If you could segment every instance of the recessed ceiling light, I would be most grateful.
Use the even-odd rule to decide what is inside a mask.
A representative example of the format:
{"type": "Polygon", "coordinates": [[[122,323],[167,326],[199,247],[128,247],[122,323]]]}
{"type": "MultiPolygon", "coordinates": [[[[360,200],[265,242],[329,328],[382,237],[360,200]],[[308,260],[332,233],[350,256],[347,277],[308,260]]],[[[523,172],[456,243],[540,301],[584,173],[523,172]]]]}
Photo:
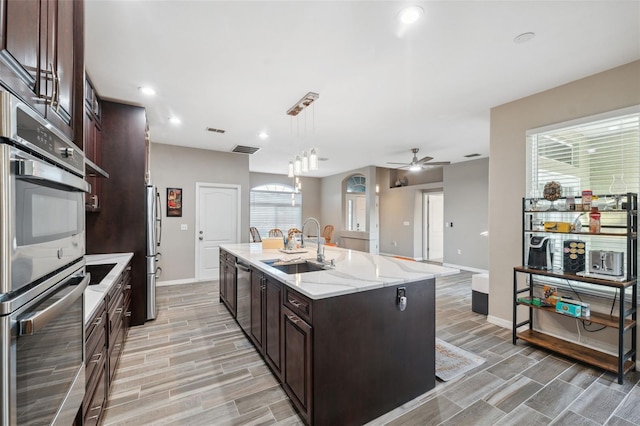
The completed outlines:
{"type": "Polygon", "coordinates": [[[146,95],[151,96],[156,94],[156,92],[153,88],[146,86],[142,86],[137,89],[140,91],[140,92],[146,95]]]}
{"type": "Polygon", "coordinates": [[[535,33],[531,32],[525,32],[515,37],[513,41],[517,44],[521,44],[526,42],[534,38],[535,37],[535,33]]]}
{"type": "Polygon", "coordinates": [[[268,132],[267,134],[265,131],[263,131],[259,133],[258,136],[260,139],[264,140],[268,138],[269,138],[268,132]]]}
{"type": "Polygon", "coordinates": [[[411,6],[401,10],[398,15],[398,18],[403,24],[408,25],[412,24],[419,20],[424,14],[424,9],[419,6],[411,6]]]}
{"type": "Polygon", "coordinates": [[[181,120],[179,118],[175,117],[170,117],[169,120],[170,123],[176,125],[181,124],[181,120]]]}

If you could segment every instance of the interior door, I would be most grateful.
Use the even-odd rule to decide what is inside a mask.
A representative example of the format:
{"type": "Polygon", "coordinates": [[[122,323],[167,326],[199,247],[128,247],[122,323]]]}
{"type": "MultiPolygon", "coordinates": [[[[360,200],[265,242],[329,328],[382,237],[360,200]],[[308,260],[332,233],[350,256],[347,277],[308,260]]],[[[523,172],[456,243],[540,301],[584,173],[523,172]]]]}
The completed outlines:
{"type": "Polygon", "coordinates": [[[423,252],[423,258],[428,260],[441,262],[443,259],[444,222],[443,205],[443,193],[424,193],[424,224],[425,234],[423,239],[424,243],[423,252]]]}
{"type": "Polygon", "coordinates": [[[217,280],[219,276],[219,245],[224,244],[234,244],[240,242],[240,186],[234,185],[210,184],[198,183],[196,205],[198,213],[196,219],[196,280],[201,281],[217,280]]]}

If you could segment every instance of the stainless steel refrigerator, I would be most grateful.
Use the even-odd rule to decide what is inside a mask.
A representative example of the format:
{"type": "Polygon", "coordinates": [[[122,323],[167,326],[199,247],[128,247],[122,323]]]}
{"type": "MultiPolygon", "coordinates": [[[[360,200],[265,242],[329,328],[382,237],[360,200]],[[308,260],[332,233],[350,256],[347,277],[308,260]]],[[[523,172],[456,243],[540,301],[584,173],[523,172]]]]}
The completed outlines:
{"type": "Polygon", "coordinates": [[[159,248],[161,243],[162,221],[160,194],[155,186],[150,185],[146,187],[146,235],[147,239],[146,248],[147,280],[147,307],[146,320],[151,320],[155,319],[157,314],[156,293],[156,280],[160,277],[162,269],[156,265],[160,256],[159,248]]]}

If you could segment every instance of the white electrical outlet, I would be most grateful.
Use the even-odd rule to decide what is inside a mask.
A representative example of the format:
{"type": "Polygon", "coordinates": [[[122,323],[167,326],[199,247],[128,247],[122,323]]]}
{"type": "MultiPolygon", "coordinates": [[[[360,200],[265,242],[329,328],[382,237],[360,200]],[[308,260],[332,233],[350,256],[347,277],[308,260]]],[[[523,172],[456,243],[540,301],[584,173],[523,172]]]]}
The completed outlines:
{"type": "Polygon", "coordinates": [[[457,254],[460,255],[462,254],[462,250],[461,249],[457,249],[457,254]]]}
{"type": "Polygon", "coordinates": [[[179,228],[183,231],[189,230],[188,229],[188,225],[186,224],[181,224],[181,227],[179,228]]]}
{"type": "Polygon", "coordinates": [[[403,224],[405,226],[410,226],[410,222],[408,221],[404,221],[403,224]]]}
{"type": "Polygon", "coordinates": [[[397,242],[396,241],[392,241],[392,244],[395,248],[397,246],[397,242]]]}

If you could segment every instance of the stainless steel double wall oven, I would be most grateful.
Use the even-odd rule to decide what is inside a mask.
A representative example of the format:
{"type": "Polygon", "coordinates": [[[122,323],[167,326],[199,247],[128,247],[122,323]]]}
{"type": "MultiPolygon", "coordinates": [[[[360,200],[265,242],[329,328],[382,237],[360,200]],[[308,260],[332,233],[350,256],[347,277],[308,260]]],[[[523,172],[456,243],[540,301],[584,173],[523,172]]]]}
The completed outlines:
{"type": "Polygon", "coordinates": [[[71,425],[84,397],[84,310],[83,293],[89,281],[84,272],[85,238],[84,198],[89,186],[84,179],[84,158],[81,150],[16,97],[5,91],[0,91],[0,403],[0,425],[45,424],[71,425]]]}

